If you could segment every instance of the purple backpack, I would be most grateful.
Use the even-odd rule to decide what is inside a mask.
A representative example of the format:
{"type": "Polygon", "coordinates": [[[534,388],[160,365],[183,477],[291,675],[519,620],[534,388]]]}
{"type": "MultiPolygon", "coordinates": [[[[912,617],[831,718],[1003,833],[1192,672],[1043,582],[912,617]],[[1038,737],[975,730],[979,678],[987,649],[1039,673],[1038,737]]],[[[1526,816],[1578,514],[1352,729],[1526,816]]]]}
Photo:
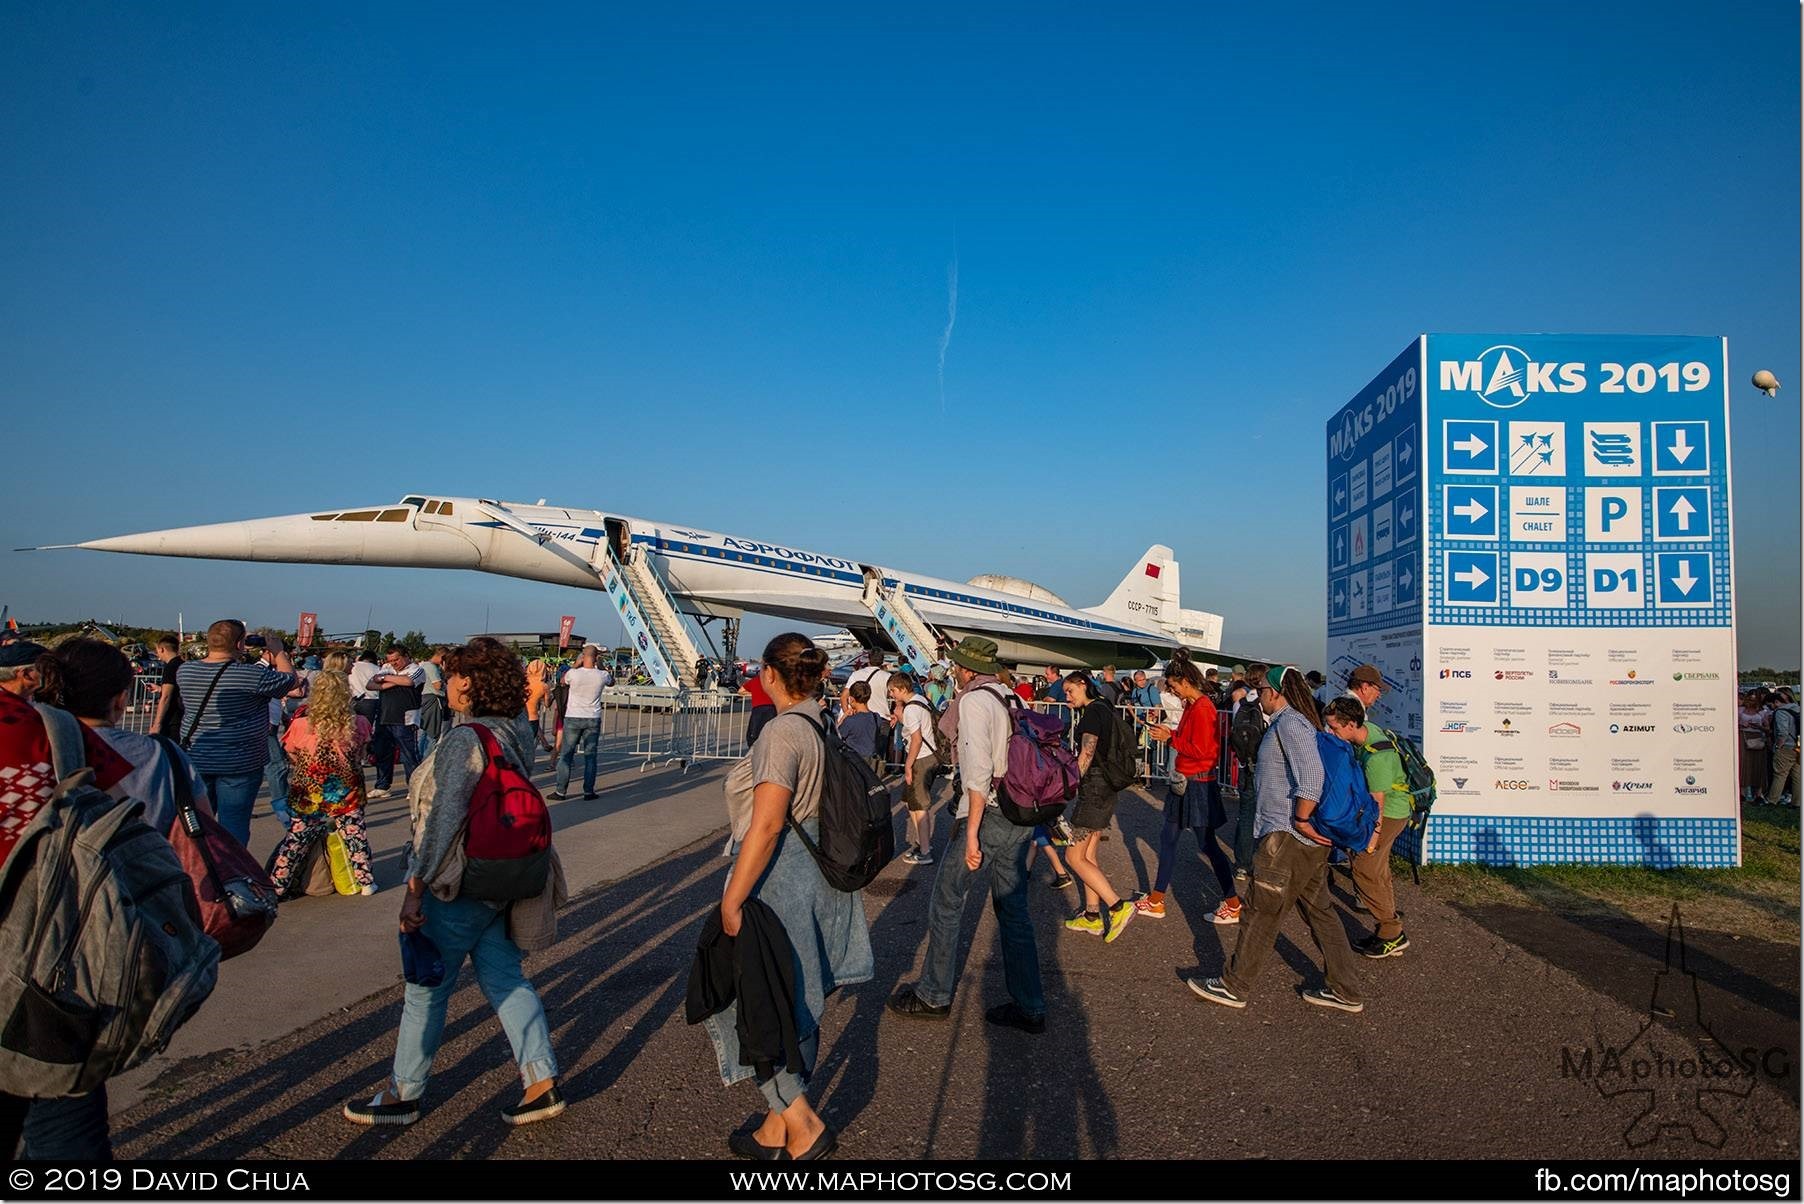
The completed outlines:
{"type": "Polygon", "coordinates": [[[1019,826],[1036,827],[1058,818],[1077,791],[1079,776],[1076,759],[1066,741],[1066,721],[1055,715],[1041,713],[1004,699],[1000,693],[985,689],[1009,711],[1011,727],[1007,758],[1007,774],[996,786],[998,808],[1009,821],[1019,826]]]}

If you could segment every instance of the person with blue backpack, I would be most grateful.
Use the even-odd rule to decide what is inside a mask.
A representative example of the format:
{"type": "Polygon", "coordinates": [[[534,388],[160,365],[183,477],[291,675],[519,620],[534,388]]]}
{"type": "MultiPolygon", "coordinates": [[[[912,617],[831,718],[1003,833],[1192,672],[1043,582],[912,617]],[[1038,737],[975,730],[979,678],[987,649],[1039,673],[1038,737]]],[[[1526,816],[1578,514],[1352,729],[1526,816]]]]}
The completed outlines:
{"type": "Polygon", "coordinates": [[[1354,955],[1327,893],[1330,854],[1336,846],[1366,848],[1377,810],[1347,742],[1321,732],[1317,708],[1302,674],[1291,666],[1272,667],[1258,684],[1259,704],[1269,722],[1258,752],[1254,790],[1255,848],[1250,895],[1243,909],[1241,939],[1221,976],[1186,979],[1187,986],[1200,998],[1235,1009],[1245,1008],[1264,962],[1273,951],[1285,911],[1296,905],[1325,961],[1326,986],[1303,991],[1305,1002],[1351,1013],[1364,1011],[1354,955]]]}
{"type": "Polygon", "coordinates": [[[1356,749],[1368,789],[1381,806],[1380,820],[1369,847],[1350,858],[1355,889],[1378,927],[1374,934],[1353,946],[1358,953],[1375,960],[1401,955],[1411,944],[1395,909],[1395,890],[1390,863],[1392,846],[1407,827],[1414,808],[1414,798],[1395,736],[1367,719],[1367,713],[1357,697],[1345,696],[1331,701],[1323,718],[1327,730],[1356,749]]]}

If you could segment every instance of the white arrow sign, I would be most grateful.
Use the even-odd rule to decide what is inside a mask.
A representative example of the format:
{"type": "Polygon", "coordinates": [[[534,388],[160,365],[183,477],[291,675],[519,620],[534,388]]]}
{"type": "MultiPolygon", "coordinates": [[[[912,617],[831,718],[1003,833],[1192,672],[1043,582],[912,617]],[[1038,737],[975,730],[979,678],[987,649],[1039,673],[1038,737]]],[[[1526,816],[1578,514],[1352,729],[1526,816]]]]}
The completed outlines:
{"type": "Polygon", "coordinates": [[[1413,581],[1413,575],[1406,567],[1398,578],[1398,585],[1405,591],[1409,590],[1413,581]]]}
{"type": "Polygon", "coordinates": [[[1489,513],[1488,509],[1479,499],[1474,498],[1468,502],[1453,507],[1452,512],[1456,515],[1470,520],[1475,524],[1489,513]]]}
{"type": "Polygon", "coordinates": [[[1692,574],[1689,561],[1681,561],[1679,570],[1672,579],[1673,583],[1682,595],[1688,595],[1699,579],[1692,574]]]}
{"type": "Polygon", "coordinates": [[[1682,465],[1687,461],[1694,448],[1689,445],[1685,427],[1681,426],[1677,428],[1672,444],[1668,450],[1676,462],[1682,465]]]}
{"type": "Polygon", "coordinates": [[[1489,575],[1480,567],[1475,565],[1468,569],[1453,574],[1453,578],[1456,582],[1471,586],[1475,592],[1490,580],[1489,575]]]}
{"type": "Polygon", "coordinates": [[[1670,512],[1677,517],[1679,531],[1689,531],[1691,526],[1690,520],[1697,510],[1682,493],[1670,508],[1670,512]]]}
{"type": "Polygon", "coordinates": [[[1475,433],[1459,441],[1454,442],[1452,446],[1454,450],[1468,453],[1470,457],[1475,459],[1489,447],[1488,443],[1475,433]]]}
{"type": "Polygon", "coordinates": [[[1405,442],[1400,445],[1397,453],[1399,461],[1407,461],[1411,458],[1413,449],[1412,444],[1405,442]]]}

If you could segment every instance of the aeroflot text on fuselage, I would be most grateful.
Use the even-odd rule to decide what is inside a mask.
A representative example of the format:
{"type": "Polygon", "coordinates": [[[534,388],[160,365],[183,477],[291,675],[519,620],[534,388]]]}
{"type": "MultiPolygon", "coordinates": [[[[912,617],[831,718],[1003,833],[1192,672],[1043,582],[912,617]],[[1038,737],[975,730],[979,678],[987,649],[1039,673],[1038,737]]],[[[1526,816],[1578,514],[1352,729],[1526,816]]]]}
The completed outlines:
{"type": "Polygon", "coordinates": [[[761,555],[773,556],[804,563],[816,564],[856,572],[859,566],[842,559],[793,550],[785,547],[741,540],[731,537],[723,537],[723,546],[733,549],[761,555]]]}

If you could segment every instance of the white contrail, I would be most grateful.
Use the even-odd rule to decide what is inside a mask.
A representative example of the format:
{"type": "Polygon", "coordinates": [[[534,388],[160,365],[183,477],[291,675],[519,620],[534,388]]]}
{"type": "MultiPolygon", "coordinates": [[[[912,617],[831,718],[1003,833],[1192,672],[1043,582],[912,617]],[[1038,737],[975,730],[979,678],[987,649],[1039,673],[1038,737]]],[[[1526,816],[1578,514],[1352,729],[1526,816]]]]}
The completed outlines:
{"type": "Polygon", "coordinates": [[[938,355],[938,379],[940,407],[943,415],[945,411],[945,368],[946,356],[956,319],[958,296],[958,258],[956,248],[949,269],[948,275],[949,287],[948,319],[940,340],[938,355]]]}

